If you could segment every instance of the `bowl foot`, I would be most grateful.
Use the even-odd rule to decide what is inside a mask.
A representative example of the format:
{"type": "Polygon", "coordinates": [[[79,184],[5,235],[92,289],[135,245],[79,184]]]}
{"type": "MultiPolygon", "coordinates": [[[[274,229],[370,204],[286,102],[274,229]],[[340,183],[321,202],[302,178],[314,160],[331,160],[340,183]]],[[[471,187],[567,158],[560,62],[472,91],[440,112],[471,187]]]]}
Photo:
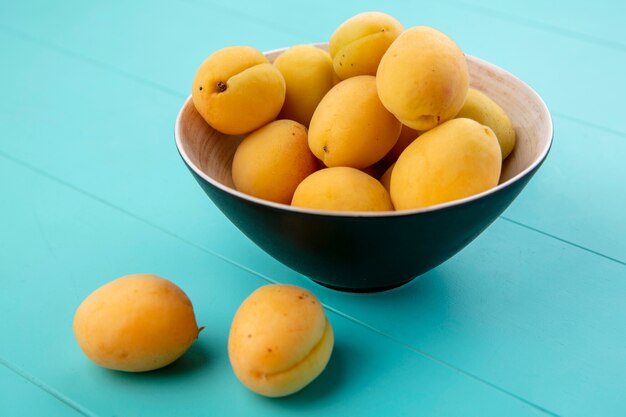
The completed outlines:
{"type": "Polygon", "coordinates": [[[355,293],[374,293],[386,291],[402,286],[412,281],[414,278],[399,283],[395,283],[391,285],[386,286],[361,288],[345,287],[337,286],[332,285],[312,279],[311,280],[318,284],[323,286],[337,291],[355,293]]]}

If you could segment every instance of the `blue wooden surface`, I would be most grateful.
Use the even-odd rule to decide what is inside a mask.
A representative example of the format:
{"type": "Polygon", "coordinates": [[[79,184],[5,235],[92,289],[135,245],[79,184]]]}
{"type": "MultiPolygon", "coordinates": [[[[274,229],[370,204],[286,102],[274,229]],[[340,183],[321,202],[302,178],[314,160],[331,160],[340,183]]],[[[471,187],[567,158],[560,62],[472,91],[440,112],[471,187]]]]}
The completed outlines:
{"type": "Polygon", "coordinates": [[[624,2],[569,2],[567,9],[537,1],[518,3],[481,0],[429,2],[342,2],[318,1],[261,3],[196,0],[86,2],[85,0],[0,2],[0,92],[0,192],[0,415],[247,415],[336,414],[391,415],[624,416],[626,411],[623,389],[626,382],[626,164],[626,129],[623,124],[623,99],[626,95],[626,30],[621,26],[624,2]],[[172,140],[174,118],[187,93],[197,65],[214,50],[230,44],[249,44],[262,50],[326,40],[337,25],[350,16],[364,10],[382,10],[397,16],[406,26],[428,24],[448,32],[465,51],[500,65],[535,87],[553,112],[556,133],[552,153],[533,181],[501,218],[459,255],[406,287],[377,295],[344,295],[318,286],[270,258],[239,233],[199,190],[177,155],[172,140]],[[188,293],[206,330],[188,353],[171,367],[141,376],[99,370],[87,361],[72,338],[71,321],[78,303],[96,287],[118,276],[138,272],[158,273],[174,281],[188,293]],[[324,302],[336,332],[336,349],[326,372],[303,392],[281,400],[269,400],[250,393],[238,383],[229,367],[225,346],[230,320],[240,302],[255,288],[269,282],[287,282],[309,288],[324,302]]]}

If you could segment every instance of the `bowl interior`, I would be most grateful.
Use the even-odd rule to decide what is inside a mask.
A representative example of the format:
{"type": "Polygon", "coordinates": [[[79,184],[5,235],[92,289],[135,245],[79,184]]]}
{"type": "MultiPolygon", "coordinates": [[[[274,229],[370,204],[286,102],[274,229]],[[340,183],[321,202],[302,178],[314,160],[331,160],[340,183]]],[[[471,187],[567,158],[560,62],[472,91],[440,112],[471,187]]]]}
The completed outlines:
{"type": "MultiPolygon", "coordinates": [[[[532,89],[516,77],[493,65],[471,56],[467,56],[471,86],[485,93],[500,105],[510,117],[517,136],[517,142],[513,151],[503,163],[499,186],[482,194],[493,192],[527,173],[544,159],[549,149],[552,138],[552,125],[549,112],[544,102],[532,89]]],[[[233,156],[238,145],[245,136],[232,136],[223,134],[213,129],[201,118],[189,97],[181,110],[176,125],[176,138],[179,151],[189,166],[199,175],[219,187],[245,198],[261,201],[244,195],[234,190],[231,172],[233,156]]],[[[265,53],[272,63],[285,49],[265,53]]],[[[320,48],[327,49],[326,44],[317,44],[320,48]]]]}

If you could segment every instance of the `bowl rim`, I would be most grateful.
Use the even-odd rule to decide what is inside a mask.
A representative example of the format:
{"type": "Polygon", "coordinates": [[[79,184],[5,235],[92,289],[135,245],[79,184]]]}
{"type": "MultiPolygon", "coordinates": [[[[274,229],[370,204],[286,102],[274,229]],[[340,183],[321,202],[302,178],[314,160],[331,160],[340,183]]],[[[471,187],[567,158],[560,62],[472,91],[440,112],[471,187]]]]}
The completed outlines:
{"type": "MultiPolygon", "coordinates": [[[[452,207],[459,206],[478,200],[507,188],[528,175],[543,163],[552,146],[554,131],[552,117],[546,104],[538,93],[525,82],[507,71],[489,62],[465,53],[466,58],[473,60],[490,69],[503,72],[525,86],[535,98],[541,109],[547,116],[549,137],[539,155],[527,168],[508,180],[490,189],[468,197],[422,208],[393,211],[367,212],[359,211],[339,211],[325,210],[296,207],[286,204],[278,203],[258,198],[236,190],[223,184],[207,175],[193,163],[182,146],[182,131],[181,122],[184,109],[192,99],[191,95],[188,96],[178,113],[175,124],[175,141],[178,152],[188,167],[192,169],[194,173],[215,187],[231,195],[255,204],[282,211],[287,211],[300,214],[353,218],[363,217],[376,218],[400,217],[442,210],[452,207]]],[[[281,52],[288,48],[279,48],[264,52],[264,55],[281,52]]],[[[325,44],[315,43],[310,45],[319,47],[325,44]]]]}

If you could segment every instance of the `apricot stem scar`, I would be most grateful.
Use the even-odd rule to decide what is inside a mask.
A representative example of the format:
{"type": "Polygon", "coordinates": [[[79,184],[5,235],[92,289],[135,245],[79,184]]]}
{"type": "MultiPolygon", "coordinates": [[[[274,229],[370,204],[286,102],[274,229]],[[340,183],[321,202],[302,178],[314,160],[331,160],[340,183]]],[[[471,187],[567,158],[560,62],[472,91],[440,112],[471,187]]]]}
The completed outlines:
{"type": "Polygon", "coordinates": [[[216,85],[218,92],[222,92],[226,91],[227,87],[226,83],[225,83],[222,81],[218,81],[216,84],[216,85]]]}

